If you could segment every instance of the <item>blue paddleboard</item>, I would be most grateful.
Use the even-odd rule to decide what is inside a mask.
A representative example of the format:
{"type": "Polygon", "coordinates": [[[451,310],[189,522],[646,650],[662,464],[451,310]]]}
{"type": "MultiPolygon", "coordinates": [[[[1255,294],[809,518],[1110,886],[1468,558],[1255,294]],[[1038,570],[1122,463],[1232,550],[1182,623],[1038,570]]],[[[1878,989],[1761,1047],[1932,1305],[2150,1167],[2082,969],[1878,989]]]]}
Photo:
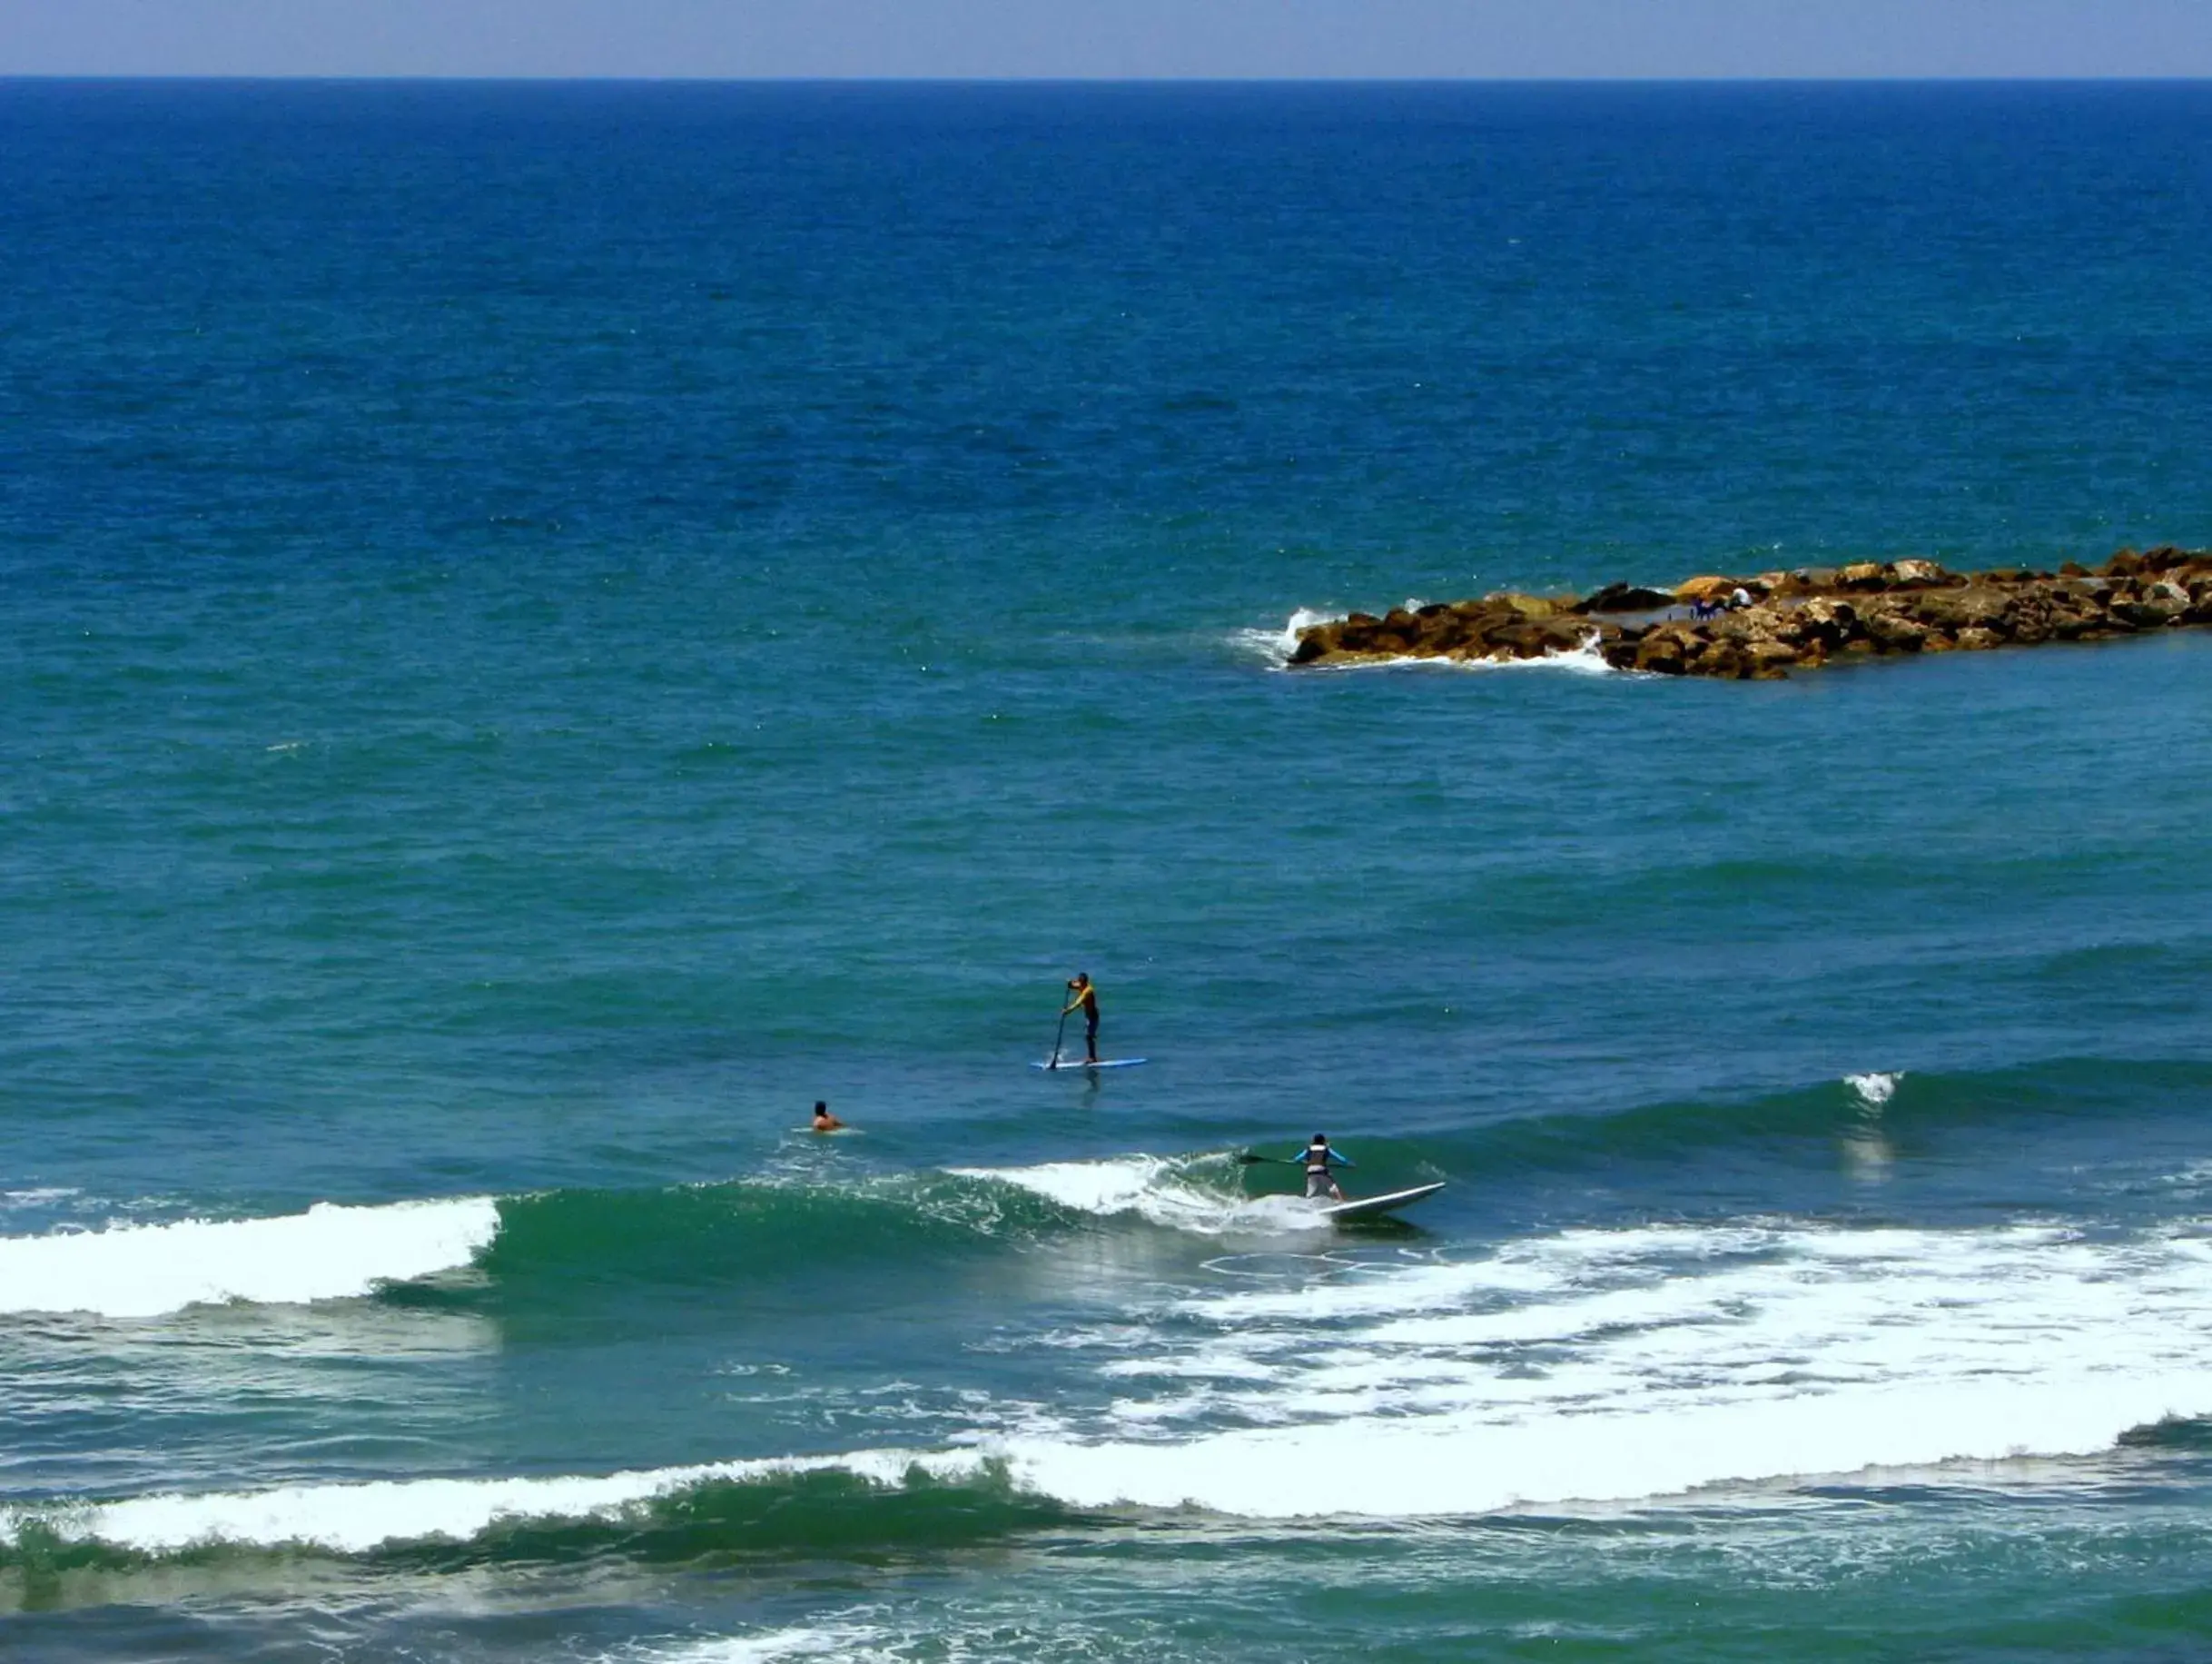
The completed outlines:
{"type": "Polygon", "coordinates": [[[1096,1062],[1087,1062],[1081,1059],[1062,1058],[1056,1064],[1051,1061],[1033,1062],[1031,1067],[1050,1072],[1059,1072],[1105,1069],[1136,1066],[1149,1062],[1147,1058],[1134,1058],[1102,1060],[1096,1062]]]}

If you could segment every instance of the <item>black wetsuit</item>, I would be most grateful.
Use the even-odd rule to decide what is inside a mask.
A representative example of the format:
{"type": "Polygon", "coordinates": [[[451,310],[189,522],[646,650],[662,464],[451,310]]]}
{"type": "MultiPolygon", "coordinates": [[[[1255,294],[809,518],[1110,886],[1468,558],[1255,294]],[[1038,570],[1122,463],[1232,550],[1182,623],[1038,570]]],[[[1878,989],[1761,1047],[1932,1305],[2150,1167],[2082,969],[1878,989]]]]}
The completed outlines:
{"type": "Polygon", "coordinates": [[[1097,1041],[1100,1019],[1095,985],[1086,984],[1076,995],[1074,1003],[1083,1013],[1086,1024],[1086,1046],[1087,1061],[1097,1062],[1097,1041]]]}

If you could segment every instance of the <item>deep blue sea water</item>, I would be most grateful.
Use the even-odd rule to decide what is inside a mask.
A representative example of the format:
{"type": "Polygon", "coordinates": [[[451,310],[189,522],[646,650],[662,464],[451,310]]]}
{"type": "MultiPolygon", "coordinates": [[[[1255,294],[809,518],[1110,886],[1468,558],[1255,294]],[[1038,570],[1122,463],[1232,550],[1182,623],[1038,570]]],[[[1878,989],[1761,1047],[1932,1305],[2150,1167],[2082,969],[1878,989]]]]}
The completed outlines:
{"type": "Polygon", "coordinates": [[[1969,569],[2212,539],[2212,86],[672,86],[0,83],[0,1642],[24,1660],[983,1660],[2197,1659],[2212,1649],[2212,639],[2190,635],[1853,667],[1757,686],[1634,678],[1595,665],[1287,674],[1294,614],[1921,553],[1969,569]],[[1448,1181],[1396,1230],[1318,1227],[1279,1165],[1318,1126],[1354,1160],[1353,1190],[1448,1181]],[[1066,976],[1098,978],[1114,1075],[1042,1075],[1066,976]],[[858,1130],[800,1132],[820,1097],[858,1130]]]}

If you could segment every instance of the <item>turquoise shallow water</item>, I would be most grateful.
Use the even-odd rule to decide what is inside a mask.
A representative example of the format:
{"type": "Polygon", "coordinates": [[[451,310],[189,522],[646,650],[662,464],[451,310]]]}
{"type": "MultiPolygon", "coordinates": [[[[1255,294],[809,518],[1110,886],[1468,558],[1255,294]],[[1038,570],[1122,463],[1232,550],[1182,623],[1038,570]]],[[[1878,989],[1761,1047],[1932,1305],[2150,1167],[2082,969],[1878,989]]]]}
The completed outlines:
{"type": "Polygon", "coordinates": [[[2207,903],[2212,639],[2188,636],[1842,669],[1778,685],[1693,685],[1558,665],[1284,674],[1292,613],[1917,551],[1964,568],[2207,541],[2212,308],[2185,277],[2206,238],[2212,99],[2201,87],[887,88],[113,85],[2,84],[0,879],[0,1634],[25,1659],[2193,1658],[2206,1647],[2207,903]],[[1317,1231],[1270,1166],[1320,1126],[1356,1161],[1355,1188],[1449,1181],[1401,1230],[1317,1231]],[[1152,1062],[1100,1080],[1040,1076],[1063,977],[1100,979],[1109,1049],[1152,1062]],[[829,1141],[797,1131],[822,1096],[860,1130],[829,1141]]]}

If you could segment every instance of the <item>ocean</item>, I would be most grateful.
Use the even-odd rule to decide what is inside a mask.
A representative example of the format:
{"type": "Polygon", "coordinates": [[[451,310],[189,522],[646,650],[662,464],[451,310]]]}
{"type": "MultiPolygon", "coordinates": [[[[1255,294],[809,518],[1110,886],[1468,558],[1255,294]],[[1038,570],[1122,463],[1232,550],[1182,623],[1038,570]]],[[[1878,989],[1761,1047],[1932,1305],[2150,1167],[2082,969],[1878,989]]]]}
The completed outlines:
{"type": "Polygon", "coordinates": [[[1634,676],[1577,653],[1531,665],[1286,671],[1293,624],[1359,608],[1917,555],[1970,570],[2212,540],[2212,85],[846,85],[15,83],[0,93],[0,1648],[25,1664],[204,1659],[726,1664],[753,1661],[2197,1659],[2212,1651],[2211,638],[2197,634],[1861,665],[1755,686],[1634,676]],[[1446,1181],[1394,1225],[1334,1230],[1299,1202],[1290,1155],[1324,1130],[1355,1194],[1446,1181]],[[1112,1074],[1042,1073],[1075,972],[1096,978],[1112,1074]],[[821,1098],[854,1130],[803,1131],[821,1098]]]}

